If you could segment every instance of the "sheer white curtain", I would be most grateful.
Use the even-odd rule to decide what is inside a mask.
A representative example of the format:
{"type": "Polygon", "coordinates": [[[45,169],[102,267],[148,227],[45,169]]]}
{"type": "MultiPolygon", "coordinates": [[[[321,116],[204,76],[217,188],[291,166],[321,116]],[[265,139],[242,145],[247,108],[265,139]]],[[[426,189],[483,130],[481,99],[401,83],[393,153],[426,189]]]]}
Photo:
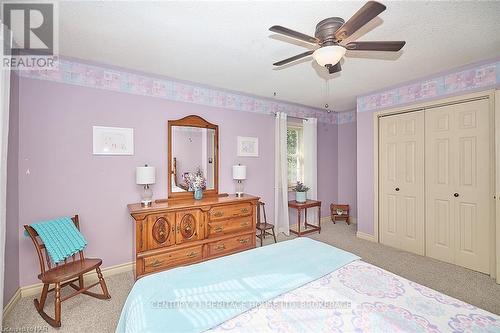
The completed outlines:
{"type": "Polygon", "coordinates": [[[282,232],[289,236],[289,221],[288,198],[288,177],[287,144],[287,114],[282,112],[277,112],[275,119],[275,198],[274,221],[277,232],[282,232]]]}
{"type": "MultiPolygon", "coordinates": [[[[3,314],[4,282],[5,260],[6,209],[6,191],[7,169],[7,145],[8,135],[9,113],[10,81],[10,70],[0,68],[0,151],[0,263],[0,301],[2,302],[0,308],[0,323],[2,322],[3,314]]],[[[0,59],[3,59],[4,55],[4,43],[8,42],[10,46],[10,40],[6,41],[3,38],[3,29],[0,29],[0,59]]]]}
{"type": "MultiPolygon", "coordinates": [[[[308,199],[317,200],[317,118],[308,118],[303,121],[303,146],[304,150],[303,154],[304,162],[304,184],[310,188],[307,194],[308,199]]],[[[312,208],[307,218],[314,224],[318,222],[318,215],[317,208],[312,208]]]]}

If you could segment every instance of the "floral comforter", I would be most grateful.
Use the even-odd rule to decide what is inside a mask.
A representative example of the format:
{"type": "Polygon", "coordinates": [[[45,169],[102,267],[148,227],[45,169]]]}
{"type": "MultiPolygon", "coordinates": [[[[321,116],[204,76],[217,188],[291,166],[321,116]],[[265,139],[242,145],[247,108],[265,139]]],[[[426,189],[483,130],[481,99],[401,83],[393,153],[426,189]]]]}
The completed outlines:
{"type": "Polygon", "coordinates": [[[500,332],[500,317],[471,305],[410,281],[365,262],[357,260],[319,279],[258,306],[214,328],[208,332],[291,332],[391,332],[427,332],[431,333],[444,332],[500,332]]]}

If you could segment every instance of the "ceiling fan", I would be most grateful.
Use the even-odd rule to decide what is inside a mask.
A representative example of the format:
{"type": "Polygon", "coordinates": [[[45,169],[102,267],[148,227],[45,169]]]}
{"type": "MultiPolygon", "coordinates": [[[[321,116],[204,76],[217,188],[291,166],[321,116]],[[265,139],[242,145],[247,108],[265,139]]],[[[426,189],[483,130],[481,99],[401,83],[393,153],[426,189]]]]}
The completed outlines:
{"type": "Polygon", "coordinates": [[[327,68],[330,74],[336,73],[341,71],[340,59],[345,55],[346,50],[355,51],[384,51],[397,52],[405,45],[406,41],[372,41],[350,42],[344,45],[342,42],[386,9],[386,6],[375,1],[369,1],[361,8],[346,22],[341,17],[332,17],[322,20],[317,24],[314,37],[277,25],[270,27],[270,31],[277,33],[319,46],[317,49],[308,51],[272,64],[275,66],[281,66],[302,58],[311,55],[318,64],[327,68]]]}

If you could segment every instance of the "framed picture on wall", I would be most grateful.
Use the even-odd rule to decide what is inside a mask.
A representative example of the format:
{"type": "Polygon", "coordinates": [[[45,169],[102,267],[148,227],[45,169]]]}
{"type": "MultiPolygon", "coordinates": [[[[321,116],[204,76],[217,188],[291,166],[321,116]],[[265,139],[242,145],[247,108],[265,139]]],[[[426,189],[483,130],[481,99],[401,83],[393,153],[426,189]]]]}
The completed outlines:
{"type": "Polygon", "coordinates": [[[93,126],[93,155],[134,155],[134,132],[133,128],[104,127],[102,126],[93,126]]]}
{"type": "Polygon", "coordinates": [[[259,156],[258,147],[258,138],[254,137],[244,137],[238,136],[237,139],[237,156],[244,157],[257,157],[259,156]]]}

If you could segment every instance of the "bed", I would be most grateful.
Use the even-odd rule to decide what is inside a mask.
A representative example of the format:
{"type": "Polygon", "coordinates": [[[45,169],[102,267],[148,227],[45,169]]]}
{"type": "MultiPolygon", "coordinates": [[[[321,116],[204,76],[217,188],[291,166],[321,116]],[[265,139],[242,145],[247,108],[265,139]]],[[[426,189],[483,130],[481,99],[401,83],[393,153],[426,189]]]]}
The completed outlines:
{"type": "Polygon", "coordinates": [[[354,255],[323,243],[306,238],[292,240],[271,245],[202,263],[155,274],[138,280],[127,298],[116,331],[122,332],[342,332],[500,332],[500,317],[364,262],[354,255]]]}

